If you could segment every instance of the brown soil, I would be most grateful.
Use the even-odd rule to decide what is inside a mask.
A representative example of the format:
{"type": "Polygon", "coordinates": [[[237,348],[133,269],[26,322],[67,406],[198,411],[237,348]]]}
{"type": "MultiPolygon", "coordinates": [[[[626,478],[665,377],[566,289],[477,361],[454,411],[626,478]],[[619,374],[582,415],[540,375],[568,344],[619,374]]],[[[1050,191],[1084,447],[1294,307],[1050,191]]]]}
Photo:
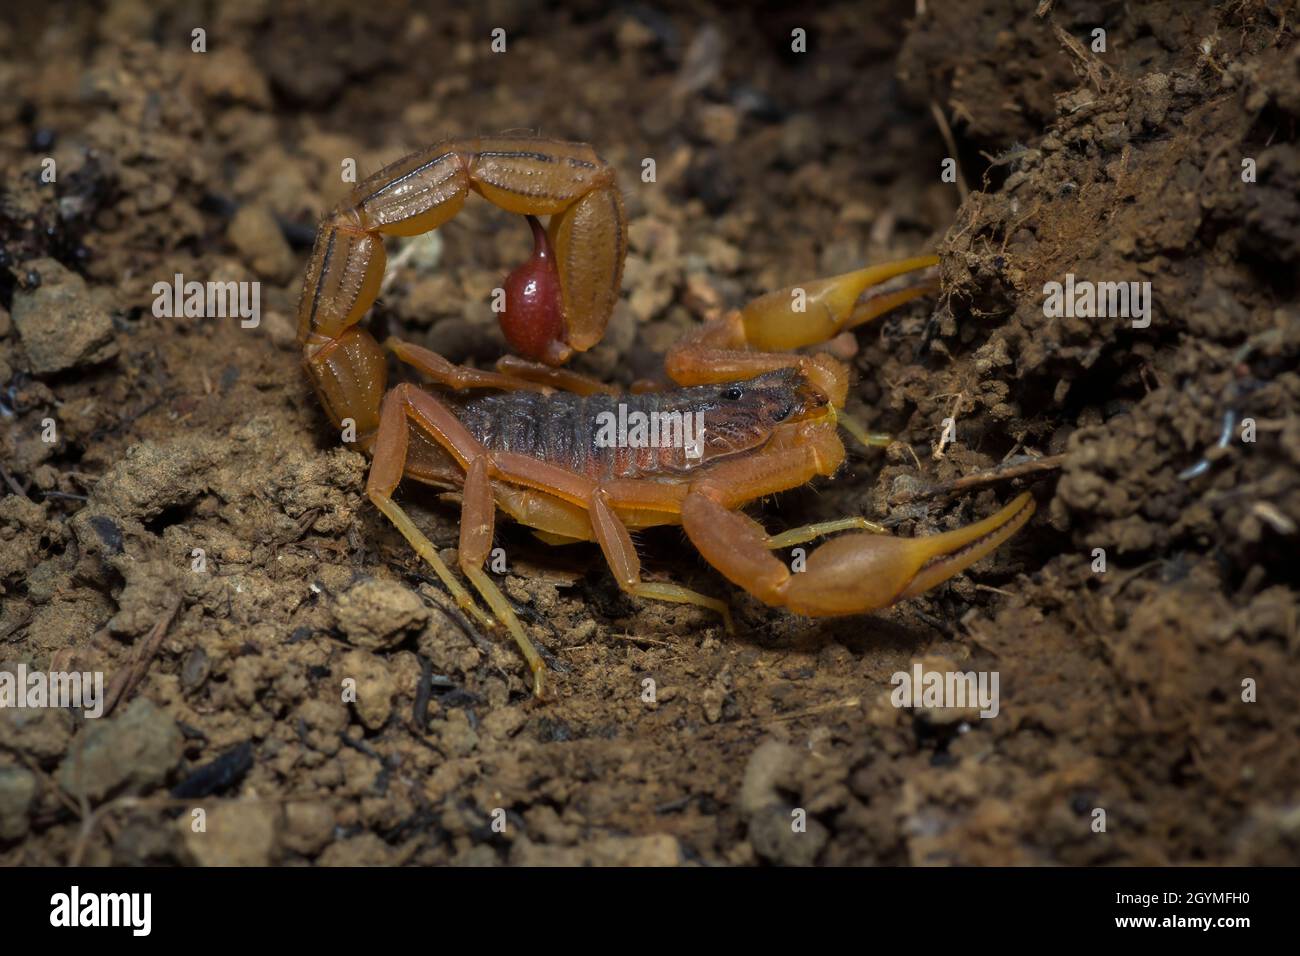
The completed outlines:
{"type": "MultiPolygon", "coordinates": [[[[0,863],[964,863],[1293,863],[1300,859],[1300,677],[1296,549],[1300,507],[1300,149],[1300,64],[1292,5],[1272,0],[1069,4],[1015,0],[914,4],[766,5],[750,13],[501,0],[481,12],[432,15],[396,4],[242,3],[175,7],[124,0],[8,18],[0,27],[0,244],[0,666],[136,674],[108,720],[86,721],[66,711],[0,710],[0,863]],[[497,529],[511,564],[503,583],[553,665],[554,700],[536,705],[512,645],[460,627],[435,580],[363,496],[366,459],[339,447],[300,370],[293,315],[316,218],[345,192],[339,163],[352,156],[362,175],[439,136],[520,128],[592,142],[619,171],[632,227],[624,297],[607,338],[578,367],[621,383],[652,373],[662,348],[702,319],[769,289],[933,248],[943,254],[941,298],[908,306],[836,346],[859,370],[848,410],[899,440],[884,451],[856,451],[840,476],[756,508],[771,529],[861,512],[910,536],[960,526],[1030,488],[1040,510],[1015,540],[950,583],[871,617],[810,622],[753,602],[693,555],[676,529],[640,538],[648,574],[731,597],[740,628],[728,637],[711,614],[623,597],[592,547],[545,548],[516,526],[497,529]],[[919,660],[934,668],[999,672],[999,716],[894,708],[890,677],[919,660]],[[262,281],[262,321],[154,317],[152,285],[185,277],[262,281]],[[1044,316],[1044,283],[1079,279],[1152,282],[1152,322],[1044,316]],[[947,495],[927,489],[1025,457],[1063,456],[1061,466],[947,495]],[[951,134],[968,192],[939,176],[949,148],[936,108],[951,134]],[[958,441],[939,447],[943,419],[952,416],[958,441]],[[792,29],[807,30],[808,52],[790,52],[792,29]],[[358,702],[340,702],[344,678],[358,682],[358,702]],[[492,28],[506,30],[507,53],[491,52],[492,28]],[[807,811],[807,832],[792,832],[791,809],[807,811]],[[1106,53],[1091,51],[1093,28],[1106,29],[1106,53]]],[[[527,229],[476,201],[398,271],[369,321],[460,360],[485,365],[502,350],[488,295],[530,247],[527,229]]],[[[432,493],[405,487],[402,499],[438,546],[455,545],[457,511],[432,493]]]]}

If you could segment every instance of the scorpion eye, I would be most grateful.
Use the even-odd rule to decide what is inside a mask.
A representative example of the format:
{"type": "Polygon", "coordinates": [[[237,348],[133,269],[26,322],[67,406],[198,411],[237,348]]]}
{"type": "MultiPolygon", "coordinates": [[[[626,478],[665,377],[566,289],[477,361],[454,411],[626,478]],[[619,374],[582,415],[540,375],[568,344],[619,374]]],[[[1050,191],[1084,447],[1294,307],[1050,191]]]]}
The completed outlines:
{"type": "Polygon", "coordinates": [[[742,396],[742,391],[739,387],[733,386],[723,391],[722,396],[725,399],[731,401],[738,401],[742,396]]]}

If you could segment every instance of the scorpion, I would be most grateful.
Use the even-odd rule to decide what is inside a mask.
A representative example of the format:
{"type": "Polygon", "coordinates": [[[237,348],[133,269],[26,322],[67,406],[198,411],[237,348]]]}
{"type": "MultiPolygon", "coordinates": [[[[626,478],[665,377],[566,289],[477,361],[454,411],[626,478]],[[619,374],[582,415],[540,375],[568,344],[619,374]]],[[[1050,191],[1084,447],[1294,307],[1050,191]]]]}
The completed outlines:
{"type": "Polygon", "coordinates": [[[719,613],[728,632],[733,627],[727,603],[671,582],[644,580],[632,533],[652,526],[679,525],[704,560],[759,601],[810,617],[866,614],[933,588],[993,551],[1026,523],[1035,501],[1025,492],[990,517],[950,532],[905,539],[860,516],[820,522],[772,535],[740,509],[753,501],[835,474],[847,455],[838,427],[873,445],[888,439],[866,434],[843,414],[850,370],[827,353],[798,353],[938,288],[936,280],[923,278],[939,258],[921,255],[775,291],[702,324],[669,348],[663,364],[670,383],[626,393],[561,365],[600,341],[619,295],[627,241],[626,217],[614,170],[589,145],[524,134],[448,139],[414,153],[362,180],[321,223],[307,267],[297,321],[304,366],[327,415],[354,447],[372,457],[365,493],[435,573],[460,608],[488,630],[503,625],[528,663],[535,697],[544,697],[546,666],[499,587],[486,572],[498,509],[548,543],[596,542],[621,590],[634,597],[698,605],[719,613]],[[512,350],[490,370],[457,365],[428,349],[391,337],[383,346],[359,323],[378,296],[385,269],[384,236],[410,237],[435,230],[457,214],[472,191],[508,213],[525,216],[535,239],[531,257],[507,276],[500,327],[512,350]],[[403,477],[460,495],[458,567],[487,607],[480,605],[393,496],[403,477]],[[704,423],[698,448],[602,446],[593,423],[618,405],[647,414],[693,413],[704,423]],[[387,352],[426,377],[439,391],[406,382],[387,390],[387,352]],[[833,534],[794,572],[772,552],[833,534]],[[888,291],[880,286],[900,276],[911,283],[888,291]]]}

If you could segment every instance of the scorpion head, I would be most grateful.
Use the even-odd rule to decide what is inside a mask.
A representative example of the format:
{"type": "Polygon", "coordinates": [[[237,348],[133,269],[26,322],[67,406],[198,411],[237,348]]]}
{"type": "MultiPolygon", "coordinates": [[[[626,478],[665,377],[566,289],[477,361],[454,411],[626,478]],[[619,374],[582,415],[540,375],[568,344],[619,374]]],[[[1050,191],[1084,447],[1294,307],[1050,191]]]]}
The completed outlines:
{"type": "Polygon", "coordinates": [[[705,458],[711,458],[756,448],[764,444],[778,425],[824,417],[828,414],[831,399],[802,371],[793,367],[767,372],[752,379],[693,388],[699,397],[692,403],[696,412],[703,415],[704,427],[705,458]]]}

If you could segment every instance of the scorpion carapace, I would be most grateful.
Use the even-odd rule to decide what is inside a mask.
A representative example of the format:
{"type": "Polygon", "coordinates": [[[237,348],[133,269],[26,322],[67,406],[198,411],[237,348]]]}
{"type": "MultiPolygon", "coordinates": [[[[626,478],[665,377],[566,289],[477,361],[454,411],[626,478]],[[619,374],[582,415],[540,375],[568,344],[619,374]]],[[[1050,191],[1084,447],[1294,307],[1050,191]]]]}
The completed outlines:
{"type": "Polygon", "coordinates": [[[439,577],[462,608],[486,626],[504,625],[530,664],[537,696],[543,694],[545,666],[510,604],[483,568],[492,546],[496,511],[501,510],[550,543],[595,541],[622,589],[633,596],[694,604],[717,611],[732,628],[726,603],[673,583],[643,580],[630,530],[678,523],[700,554],[732,582],[771,605],[813,616],[867,613],[940,584],[994,550],[1028,521],[1035,504],[1026,492],[986,519],[945,534],[899,539],[861,516],[823,522],[772,535],[740,510],[748,503],[835,473],[846,455],[838,430],[849,386],[848,368],[829,355],[796,353],[937,289],[934,255],[879,265],[773,292],[704,325],[670,348],[664,368],[675,387],[630,396],[556,365],[599,341],[618,295],[627,229],[613,171],[587,146],[526,135],[447,141],[399,161],[361,183],[321,227],[307,272],[299,313],[299,335],[308,372],[332,421],[356,424],[356,446],[373,454],[366,493],[439,577]],[[534,255],[510,276],[503,332],[523,358],[503,357],[494,372],[459,366],[420,346],[390,338],[385,346],[397,359],[428,377],[439,393],[405,382],[386,392],[385,352],[358,323],[373,302],[383,274],[383,234],[408,236],[434,229],[456,214],[470,190],[531,221],[534,255]],[[404,476],[461,491],[458,566],[490,609],[485,613],[392,495],[404,476]],[[809,554],[798,574],[771,552],[845,530],[809,554]],[[669,442],[627,429],[634,412],[669,422],[669,442]],[[545,234],[534,218],[550,215],[545,234]],[[900,276],[906,285],[882,287],[900,276]]]}

